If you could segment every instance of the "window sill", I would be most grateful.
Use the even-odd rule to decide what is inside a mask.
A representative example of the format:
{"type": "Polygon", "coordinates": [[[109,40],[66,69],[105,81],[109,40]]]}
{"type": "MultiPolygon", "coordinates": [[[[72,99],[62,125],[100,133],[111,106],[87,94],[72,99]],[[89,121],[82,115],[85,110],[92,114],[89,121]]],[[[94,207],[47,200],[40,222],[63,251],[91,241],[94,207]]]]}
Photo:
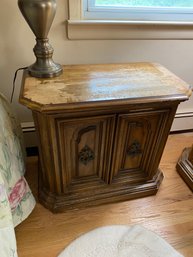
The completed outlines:
{"type": "Polygon", "coordinates": [[[186,40],[189,39],[193,39],[193,22],[182,22],[158,21],[154,22],[150,21],[122,21],[100,20],[68,20],[68,38],[72,40],[79,40],[83,39],[86,40],[93,39],[97,40],[98,39],[105,40],[110,39],[114,40],[123,39],[133,39],[156,40],[169,39],[167,40],[182,39],[186,40]]]}

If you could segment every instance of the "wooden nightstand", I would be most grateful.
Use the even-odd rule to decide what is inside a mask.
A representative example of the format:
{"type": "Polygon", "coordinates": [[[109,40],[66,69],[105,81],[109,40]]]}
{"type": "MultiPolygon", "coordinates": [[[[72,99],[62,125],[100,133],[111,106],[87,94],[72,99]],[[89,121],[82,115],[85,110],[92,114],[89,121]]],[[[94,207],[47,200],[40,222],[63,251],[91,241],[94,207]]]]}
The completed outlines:
{"type": "Polygon", "coordinates": [[[181,176],[185,182],[193,192],[193,145],[192,148],[185,148],[182,153],[180,157],[176,166],[178,172],[181,176]]]}
{"type": "Polygon", "coordinates": [[[171,126],[178,104],[188,99],[191,94],[191,89],[187,84],[158,64],[146,63],[135,63],[129,64],[83,65],[65,65],[63,74],[56,78],[46,79],[31,78],[25,71],[23,78],[23,85],[20,97],[20,102],[32,110],[39,138],[40,164],[41,162],[39,193],[40,202],[46,207],[55,212],[64,211],[70,208],[89,206],[146,196],[156,193],[163,177],[162,173],[158,167],[171,126]]]}

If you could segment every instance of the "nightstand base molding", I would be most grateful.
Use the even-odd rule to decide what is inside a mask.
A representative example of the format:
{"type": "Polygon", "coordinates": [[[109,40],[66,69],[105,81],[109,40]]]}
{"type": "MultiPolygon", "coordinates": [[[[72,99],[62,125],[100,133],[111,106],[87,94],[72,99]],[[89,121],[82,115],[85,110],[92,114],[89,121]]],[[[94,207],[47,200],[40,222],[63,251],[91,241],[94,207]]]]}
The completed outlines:
{"type": "Polygon", "coordinates": [[[40,203],[48,209],[55,213],[63,212],[67,211],[71,209],[79,209],[87,207],[95,206],[103,204],[112,203],[144,197],[156,194],[160,186],[163,179],[163,175],[162,170],[158,169],[157,173],[151,180],[144,182],[133,184],[129,187],[127,183],[124,178],[118,182],[112,183],[114,184],[108,185],[103,183],[96,185],[94,189],[91,187],[86,189],[86,183],[84,190],[73,187],[70,189],[71,193],[64,194],[59,196],[52,194],[48,192],[40,185],[39,198],[40,203]]]}
{"type": "Polygon", "coordinates": [[[181,156],[178,162],[176,167],[178,172],[185,182],[190,188],[193,192],[193,166],[191,162],[189,160],[189,156],[191,149],[192,148],[185,148],[183,151],[181,156]]]}

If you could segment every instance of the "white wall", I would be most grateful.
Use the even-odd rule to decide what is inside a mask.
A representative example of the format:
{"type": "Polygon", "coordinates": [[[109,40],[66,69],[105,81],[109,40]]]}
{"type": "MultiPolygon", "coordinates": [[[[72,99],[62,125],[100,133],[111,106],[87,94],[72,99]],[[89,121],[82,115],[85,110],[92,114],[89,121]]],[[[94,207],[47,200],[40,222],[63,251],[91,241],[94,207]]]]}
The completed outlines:
{"type": "MultiPolygon", "coordinates": [[[[62,64],[110,63],[114,63],[142,61],[158,62],[165,66],[187,82],[193,85],[193,44],[192,40],[88,40],[72,41],[67,39],[66,34],[66,23],[68,12],[67,0],[58,0],[58,9],[49,36],[50,42],[55,49],[54,56],[54,60],[62,64]]],[[[35,43],[34,36],[21,14],[17,6],[17,1],[5,0],[1,0],[0,17],[0,76],[1,80],[0,85],[0,91],[10,98],[12,87],[12,82],[15,70],[20,67],[28,66],[34,62],[33,48],[35,43]]],[[[32,121],[31,112],[18,103],[18,95],[20,90],[21,78],[21,72],[17,78],[16,89],[13,105],[19,116],[21,122],[28,122],[32,121]]],[[[178,112],[193,112],[193,96],[187,103],[182,103],[178,112]]]]}

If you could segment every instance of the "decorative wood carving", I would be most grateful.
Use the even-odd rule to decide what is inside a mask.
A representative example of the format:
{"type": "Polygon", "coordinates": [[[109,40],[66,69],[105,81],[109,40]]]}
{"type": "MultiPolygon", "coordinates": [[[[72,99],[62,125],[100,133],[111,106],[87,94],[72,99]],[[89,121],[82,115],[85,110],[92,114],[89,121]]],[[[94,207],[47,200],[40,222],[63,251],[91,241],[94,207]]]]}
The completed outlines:
{"type": "Polygon", "coordinates": [[[120,115],[118,120],[113,162],[112,166],[111,181],[121,176],[125,173],[130,176],[130,181],[134,182],[136,181],[150,179],[152,178],[154,174],[153,169],[159,164],[157,160],[160,160],[165,141],[162,141],[167,128],[167,123],[172,113],[170,109],[165,109],[161,110],[157,110],[147,111],[120,115]],[[130,155],[128,153],[128,147],[129,145],[130,155]],[[117,152],[119,153],[117,156],[117,152]],[[139,152],[135,154],[135,152],[139,152]]]}
{"type": "Polygon", "coordinates": [[[113,141],[114,130],[115,122],[115,117],[114,115],[86,117],[73,119],[68,119],[62,118],[62,113],[60,118],[57,118],[57,143],[60,147],[59,148],[59,156],[61,160],[61,171],[63,179],[63,184],[70,186],[74,185],[84,178],[92,177],[93,179],[107,183],[108,183],[109,179],[109,172],[111,164],[111,149],[113,141]],[[107,149],[106,145],[110,146],[107,149]],[[109,160],[106,158],[109,157],[109,160]]]}
{"type": "Polygon", "coordinates": [[[77,139],[76,140],[77,144],[79,144],[81,140],[82,135],[83,135],[88,132],[94,130],[96,130],[96,126],[89,126],[85,128],[84,128],[79,131],[78,132],[77,139]]]}

